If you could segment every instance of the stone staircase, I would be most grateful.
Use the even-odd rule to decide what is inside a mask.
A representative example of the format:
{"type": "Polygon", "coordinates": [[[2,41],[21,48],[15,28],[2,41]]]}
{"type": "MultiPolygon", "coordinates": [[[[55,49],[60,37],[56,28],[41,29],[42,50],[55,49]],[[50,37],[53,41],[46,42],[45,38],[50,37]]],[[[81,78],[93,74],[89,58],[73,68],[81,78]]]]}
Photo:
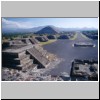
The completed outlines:
{"type": "Polygon", "coordinates": [[[38,51],[40,50],[38,50],[34,47],[32,48],[31,48],[27,50],[28,54],[30,54],[32,57],[33,58],[38,62],[40,68],[43,67],[44,68],[48,66],[50,62],[44,55],[43,56],[41,52],[38,51]]]}
{"type": "Polygon", "coordinates": [[[26,55],[26,52],[22,52],[20,53],[13,53],[11,54],[7,53],[9,54],[5,53],[7,54],[3,53],[2,56],[2,63],[4,67],[9,67],[22,70],[23,69],[27,68],[31,66],[36,67],[38,66],[35,64],[33,64],[33,59],[30,59],[30,55],[26,55]],[[6,56],[5,57],[5,55],[6,55],[6,56]],[[7,55],[8,55],[8,56],[7,57],[7,55]],[[34,66],[34,65],[35,65],[36,66],[34,66]]]}

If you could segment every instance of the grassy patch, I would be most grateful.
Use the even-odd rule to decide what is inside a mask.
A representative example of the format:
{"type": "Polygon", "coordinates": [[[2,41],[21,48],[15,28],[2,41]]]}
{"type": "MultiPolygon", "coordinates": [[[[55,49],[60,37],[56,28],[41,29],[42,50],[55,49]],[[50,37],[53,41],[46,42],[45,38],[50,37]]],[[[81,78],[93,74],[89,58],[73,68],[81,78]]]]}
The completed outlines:
{"type": "Polygon", "coordinates": [[[56,39],[52,39],[54,40],[50,40],[46,42],[40,42],[40,45],[46,45],[52,43],[56,41],[56,39]]]}
{"type": "Polygon", "coordinates": [[[91,39],[85,36],[85,35],[81,33],[81,36],[86,39],[91,39]]]}
{"type": "Polygon", "coordinates": [[[73,36],[75,37],[70,38],[70,40],[75,40],[77,37],[77,33],[73,36]]]}

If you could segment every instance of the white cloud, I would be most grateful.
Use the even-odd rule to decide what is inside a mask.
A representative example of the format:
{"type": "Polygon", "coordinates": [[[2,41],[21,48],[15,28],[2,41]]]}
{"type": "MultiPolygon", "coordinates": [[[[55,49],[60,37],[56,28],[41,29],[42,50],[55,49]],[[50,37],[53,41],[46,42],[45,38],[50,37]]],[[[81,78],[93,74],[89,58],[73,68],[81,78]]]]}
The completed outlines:
{"type": "Polygon", "coordinates": [[[2,18],[2,28],[16,28],[14,29],[19,28],[31,28],[32,27],[31,23],[27,22],[21,22],[11,21],[4,18],[2,18]]]}

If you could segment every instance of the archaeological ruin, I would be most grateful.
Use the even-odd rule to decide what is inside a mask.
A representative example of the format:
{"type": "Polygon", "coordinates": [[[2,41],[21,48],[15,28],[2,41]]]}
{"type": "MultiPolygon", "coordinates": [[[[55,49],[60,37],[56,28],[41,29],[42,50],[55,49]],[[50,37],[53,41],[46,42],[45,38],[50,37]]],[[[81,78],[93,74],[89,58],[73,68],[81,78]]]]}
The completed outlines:
{"type": "Polygon", "coordinates": [[[16,39],[5,43],[3,43],[2,48],[3,49],[2,52],[2,66],[4,67],[8,67],[21,70],[24,70],[30,67],[37,68],[44,68],[48,67],[51,61],[57,58],[56,57],[56,56],[52,54],[49,53],[45,50],[39,45],[37,40],[34,38],[24,38],[20,39],[16,39]]]}

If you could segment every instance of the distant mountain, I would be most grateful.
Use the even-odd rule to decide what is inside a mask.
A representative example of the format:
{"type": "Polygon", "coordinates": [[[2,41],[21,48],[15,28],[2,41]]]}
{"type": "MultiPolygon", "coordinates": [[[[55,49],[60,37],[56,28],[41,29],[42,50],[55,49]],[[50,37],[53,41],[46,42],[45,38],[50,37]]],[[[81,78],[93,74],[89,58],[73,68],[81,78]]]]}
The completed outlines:
{"type": "Polygon", "coordinates": [[[84,31],[87,30],[85,31],[91,30],[89,31],[94,30],[98,30],[95,28],[89,28],[85,27],[83,28],[60,28],[60,31],[65,31],[63,32],[70,31],[84,31]]]}
{"type": "Polygon", "coordinates": [[[28,30],[27,29],[15,28],[17,29],[12,29],[6,28],[8,29],[2,29],[2,33],[7,33],[5,34],[14,33],[21,33],[28,32],[28,30]]]}
{"type": "Polygon", "coordinates": [[[85,31],[92,30],[90,31],[94,30],[98,30],[97,29],[92,27],[92,28],[85,27],[83,28],[79,29],[85,31]]]}
{"type": "Polygon", "coordinates": [[[33,33],[38,31],[45,27],[46,26],[38,26],[40,27],[29,28],[25,29],[27,28],[18,28],[20,27],[12,28],[2,28],[2,33],[9,33],[7,34],[12,33],[28,33],[32,32],[33,33]]]}
{"type": "Polygon", "coordinates": [[[40,27],[36,27],[30,28],[27,30],[30,32],[36,32],[40,30],[46,26],[38,26],[40,27]]]}
{"type": "Polygon", "coordinates": [[[35,33],[38,34],[36,33],[40,34],[49,33],[50,34],[54,33],[58,33],[70,31],[83,31],[94,30],[98,30],[95,28],[86,28],[88,27],[80,28],[64,28],[56,27],[52,25],[48,25],[46,26],[42,26],[30,28],[25,29],[27,28],[18,28],[20,27],[12,28],[6,28],[2,27],[2,33],[9,33],[7,34],[12,33],[12,34],[17,33],[35,33]]]}

